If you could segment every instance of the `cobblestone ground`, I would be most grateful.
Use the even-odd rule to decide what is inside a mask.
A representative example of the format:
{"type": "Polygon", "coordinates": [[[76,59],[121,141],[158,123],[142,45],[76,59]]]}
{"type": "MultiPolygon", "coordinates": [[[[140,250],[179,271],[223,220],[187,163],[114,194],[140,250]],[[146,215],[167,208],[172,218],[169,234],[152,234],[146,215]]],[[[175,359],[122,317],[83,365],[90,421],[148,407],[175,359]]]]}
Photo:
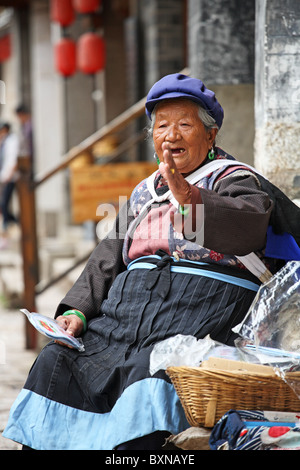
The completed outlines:
{"type": "Polygon", "coordinates": [[[29,370],[36,356],[36,353],[25,349],[25,342],[24,325],[26,319],[22,313],[18,311],[3,309],[0,304],[0,398],[0,450],[18,450],[21,446],[3,437],[2,432],[7,422],[10,408],[22,387],[27,376],[29,370]]]}
{"type": "MultiPolygon", "coordinates": [[[[37,355],[36,351],[25,350],[25,327],[26,317],[18,310],[7,309],[3,307],[3,302],[6,297],[7,291],[17,294],[17,299],[21,295],[23,287],[22,261],[19,242],[20,234],[16,226],[14,231],[10,235],[10,244],[8,249],[0,251],[0,450],[19,450],[21,446],[4,438],[2,434],[7,422],[11,406],[23,386],[28,374],[29,370],[37,355]]],[[[82,268],[80,267],[67,278],[46,291],[36,299],[38,312],[52,318],[58,304],[79,274],[82,268]]],[[[71,265],[69,260],[63,257],[59,259],[55,258],[51,266],[54,271],[53,275],[62,272],[71,265]]],[[[69,237],[75,244],[78,240],[80,252],[91,252],[93,241],[83,242],[77,233],[69,237]]],[[[42,335],[38,334],[38,351],[49,341],[42,335]]],[[[55,240],[51,246],[60,245],[60,240],[55,240]]]]}

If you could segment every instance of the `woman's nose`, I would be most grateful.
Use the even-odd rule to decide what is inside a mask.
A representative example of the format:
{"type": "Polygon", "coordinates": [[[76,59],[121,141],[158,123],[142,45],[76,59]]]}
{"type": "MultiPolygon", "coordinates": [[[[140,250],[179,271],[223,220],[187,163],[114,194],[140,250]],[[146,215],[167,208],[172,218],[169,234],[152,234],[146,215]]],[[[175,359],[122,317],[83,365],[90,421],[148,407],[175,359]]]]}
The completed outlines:
{"type": "Polygon", "coordinates": [[[174,126],[170,126],[168,129],[167,135],[166,136],[166,140],[171,141],[177,140],[179,137],[179,133],[177,127],[174,126]]]}

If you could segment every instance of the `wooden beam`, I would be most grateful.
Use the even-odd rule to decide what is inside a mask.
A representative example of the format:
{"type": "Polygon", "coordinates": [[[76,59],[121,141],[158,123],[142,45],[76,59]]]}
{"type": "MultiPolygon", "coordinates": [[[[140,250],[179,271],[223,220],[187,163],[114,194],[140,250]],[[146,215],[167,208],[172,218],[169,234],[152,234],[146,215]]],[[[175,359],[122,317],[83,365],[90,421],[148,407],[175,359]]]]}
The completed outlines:
{"type": "MultiPolygon", "coordinates": [[[[19,178],[17,184],[20,212],[21,238],[21,242],[23,261],[23,270],[24,292],[23,297],[24,307],[31,312],[36,311],[35,298],[35,288],[38,282],[39,276],[39,268],[37,248],[36,214],[35,195],[34,189],[31,178],[31,157],[19,157],[18,162],[19,178]]],[[[25,321],[26,349],[35,349],[37,346],[37,333],[33,326],[28,321],[26,317],[25,321]]]]}
{"type": "Polygon", "coordinates": [[[60,171],[68,167],[70,163],[84,152],[91,150],[94,145],[99,141],[104,138],[119,131],[124,128],[133,121],[144,114],[145,104],[145,98],[144,98],[138,102],[116,118],[76,146],[71,149],[66,155],[64,155],[60,164],[52,169],[47,171],[43,174],[39,175],[35,178],[35,185],[38,186],[60,171]]]}
{"type": "Polygon", "coordinates": [[[30,4],[30,0],[0,0],[0,6],[6,7],[21,8],[30,4]]]}

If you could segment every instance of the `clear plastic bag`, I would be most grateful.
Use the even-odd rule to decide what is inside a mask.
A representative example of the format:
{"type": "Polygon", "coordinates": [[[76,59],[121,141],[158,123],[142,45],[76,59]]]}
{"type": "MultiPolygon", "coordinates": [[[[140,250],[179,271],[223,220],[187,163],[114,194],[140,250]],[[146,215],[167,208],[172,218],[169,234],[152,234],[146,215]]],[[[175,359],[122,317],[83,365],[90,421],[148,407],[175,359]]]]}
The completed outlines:
{"type": "Polygon", "coordinates": [[[299,377],[300,365],[300,261],[290,261],[265,284],[261,286],[243,322],[236,326],[233,331],[240,335],[240,339],[236,340],[235,345],[244,355],[244,360],[250,360],[254,358],[264,364],[273,366],[276,372],[294,391],[300,399],[300,381],[299,377]],[[298,372],[294,375],[289,372],[298,372]]]}
{"type": "Polygon", "coordinates": [[[221,357],[234,360],[239,360],[240,358],[238,350],[234,347],[224,345],[224,344],[213,341],[209,335],[202,339],[198,339],[194,336],[177,334],[178,335],[171,337],[156,344],[153,349],[150,356],[150,371],[151,375],[155,374],[158,370],[164,370],[171,366],[181,366],[198,367],[201,363],[209,357],[221,357]]]}
{"type": "Polygon", "coordinates": [[[300,261],[290,261],[265,284],[261,286],[243,322],[238,325],[234,328],[234,332],[238,333],[242,338],[250,340],[256,346],[274,348],[285,352],[300,353],[300,337],[299,333],[300,321],[300,261]]]}

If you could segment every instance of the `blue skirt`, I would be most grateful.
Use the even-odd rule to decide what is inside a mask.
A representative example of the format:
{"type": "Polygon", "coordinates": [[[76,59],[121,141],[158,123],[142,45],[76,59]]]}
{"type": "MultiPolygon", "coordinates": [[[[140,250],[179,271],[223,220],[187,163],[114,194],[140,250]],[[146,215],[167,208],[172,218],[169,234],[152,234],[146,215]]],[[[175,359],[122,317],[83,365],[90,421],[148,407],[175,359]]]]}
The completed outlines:
{"type": "Polygon", "coordinates": [[[111,450],[124,443],[158,431],[166,431],[172,434],[180,433],[189,426],[179,399],[169,378],[162,370],[151,376],[149,372],[149,359],[154,344],[178,333],[202,338],[209,334],[212,338],[225,344],[233,344],[234,336],[231,329],[243,319],[255,295],[254,291],[222,280],[171,271],[171,287],[165,299],[154,289],[147,288],[149,269],[136,269],[121,273],[115,281],[101,307],[102,315],[89,322],[88,329],[83,338],[85,352],[78,352],[51,342],[41,351],[32,368],[23,389],[14,403],[3,436],[34,449],[45,450],[111,450]]]}

